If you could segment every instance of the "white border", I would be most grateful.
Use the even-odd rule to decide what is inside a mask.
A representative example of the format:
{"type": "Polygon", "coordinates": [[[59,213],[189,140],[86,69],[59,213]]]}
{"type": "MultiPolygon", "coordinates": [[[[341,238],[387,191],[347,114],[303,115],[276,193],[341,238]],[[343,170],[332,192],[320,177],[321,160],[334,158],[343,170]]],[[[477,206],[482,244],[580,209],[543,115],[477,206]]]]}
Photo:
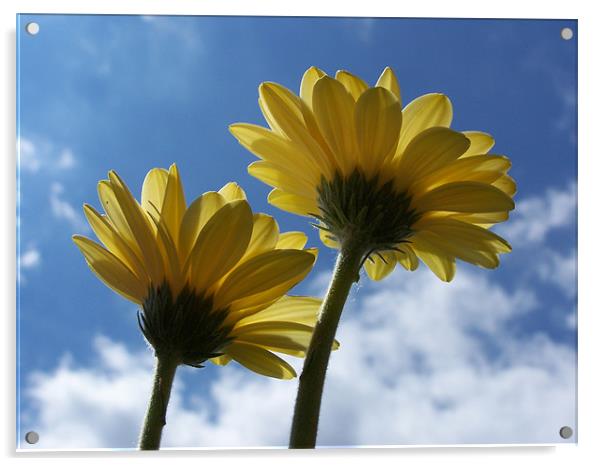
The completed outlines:
{"type": "Polygon", "coordinates": [[[142,461],[156,463],[168,458],[191,463],[241,462],[264,465],[285,461],[293,465],[306,463],[308,459],[331,464],[362,464],[371,458],[383,464],[417,463],[502,464],[524,460],[530,464],[587,464],[591,458],[601,457],[599,443],[602,388],[600,382],[600,333],[602,329],[601,310],[596,297],[598,263],[602,260],[598,241],[602,232],[599,223],[601,192],[597,174],[601,172],[602,149],[594,141],[600,132],[600,91],[601,77],[599,46],[602,42],[601,26],[593,6],[596,2],[566,1],[527,2],[523,0],[506,0],[496,3],[470,0],[409,2],[316,0],[289,2],[281,0],[170,0],[130,0],[108,1],[96,0],[80,1],[4,0],[0,3],[3,41],[2,94],[3,110],[0,114],[2,137],[4,142],[2,210],[4,229],[0,261],[2,265],[2,294],[5,298],[3,330],[5,357],[3,384],[4,419],[0,433],[9,462],[16,460],[15,443],[14,371],[15,367],[15,234],[14,230],[15,194],[15,77],[15,13],[208,14],[237,15],[314,16],[365,16],[515,18],[563,18],[579,20],[579,259],[579,444],[553,447],[452,447],[430,448],[411,447],[403,449],[328,449],[315,452],[306,451],[264,450],[165,451],[160,453],[112,452],[31,453],[18,461],[32,461],[41,456],[58,464],[88,462],[92,464],[105,464],[107,457],[119,462],[142,461]]]}

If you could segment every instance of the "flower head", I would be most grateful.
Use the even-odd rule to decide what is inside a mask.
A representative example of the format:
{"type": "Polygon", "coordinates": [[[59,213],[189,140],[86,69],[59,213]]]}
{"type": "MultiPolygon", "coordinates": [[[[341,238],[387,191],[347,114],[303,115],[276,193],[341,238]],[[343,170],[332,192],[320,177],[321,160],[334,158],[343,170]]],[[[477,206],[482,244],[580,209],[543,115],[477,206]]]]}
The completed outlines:
{"type": "Polygon", "coordinates": [[[400,90],[396,76],[390,68],[385,69],[373,88],[349,72],[339,71],[333,79],[319,69],[311,66],[302,77],[300,97],[277,83],[265,82],[259,86],[259,104],[270,129],[243,123],[231,125],[230,130],[241,144],[261,159],[249,165],[249,173],[274,188],[268,198],[270,203],[284,210],[317,219],[322,240],[327,246],[337,248],[346,241],[360,242],[365,251],[364,267],[371,278],[378,280],[389,274],[398,262],[409,271],[417,269],[419,257],[441,280],[450,281],[454,276],[456,258],[487,268],[495,268],[499,263],[499,254],[510,252],[510,244],[487,228],[506,219],[514,206],[515,183],[507,174],[511,164],[505,156],[488,154],[495,141],[489,134],[475,131],[458,132],[450,129],[453,107],[444,94],[426,94],[414,100],[402,109],[400,90]]]}
{"type": "Polygon", "coordinates": [[[84,212],[92,228],[104,246],[78,234],[73,237],[89,266],[102,281],[119,294],[141,306],[139,321],[142,332],[158,354],[167,352],[181,363],[199,367],[207,358],[221,365],[233,359],[255,372],[278,378],[295,377],[294,369],[271,351],[303,357],[310,339],[320,301],[314,298],[285,296],[288,291],[308,274],[315,262],[316,250],[303,250],[307,239],[302,232],[280,233],[276,221],[268,215],[252,212],[243,190],[236,183],[229,183],[217,192],[206,192],[187,207],[178,170],[174,163],[169,170],[157,168],[148,172],[142,187],[141,203],[137,202],[118,175],[111,170],[108,179],[98,182],[98,193],[106,215],[101,214],[89,205],[84,205],[84,212]]]}

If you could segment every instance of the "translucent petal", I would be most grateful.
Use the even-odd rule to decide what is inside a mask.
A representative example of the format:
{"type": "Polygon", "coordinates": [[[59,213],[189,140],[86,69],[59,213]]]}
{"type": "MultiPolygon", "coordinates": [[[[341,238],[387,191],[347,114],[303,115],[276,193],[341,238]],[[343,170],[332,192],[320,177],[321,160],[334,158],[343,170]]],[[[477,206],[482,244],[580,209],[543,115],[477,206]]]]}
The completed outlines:
{"type": "Polygon", "coordinates": [[[283,249],[270,251],[254,257],[244,262],[229,274],[216,293],[214,300],[215,306],[219,308],[228,306],[231,311],[252,307],[271,302],[284,294],[307,275],[311,269],[315,260],[314,255],[309,252],[302,250],[283,249]]]}
{"type": "Polygon", "coordinates": [[[178,245],[178,249],[180,260],[184,263],[188,258],[191,250],[196,241],[201,230],[209,220],[226,202],[222,195],[216,192],[207,192],[193,201],[186,211],[183,217],[180,229],[178,245]]]}
{"type": "Polygon", "coordinates": [[[138,304],[142,303],[148,290],[147,283],[137,278],[127,266],[114,255],[95,242],[83,236],[74,235],[73,240],[80,249],[92,271],[109,287],[126,298],[138,304]]]}
{"type": "Polygon", "coordinates": [[[288,363],[272,353],[262,348],[249,344],[234,342],[226,348],[227,354],[242,365],[253,371],[262,375],[280,379],[291,379],[296,377],[296,372],[288,363]]]}
{"type": "Polygon", "coordinates": [[[236,201],[226,204],[213,215],[200,232],[190,255],[190,277],[192,285],[195,289],[205,291],[216,281],[223,276],[240,260],[247,248],[252,233],[253,219],[251,209],[246,201],[236,201]]]}

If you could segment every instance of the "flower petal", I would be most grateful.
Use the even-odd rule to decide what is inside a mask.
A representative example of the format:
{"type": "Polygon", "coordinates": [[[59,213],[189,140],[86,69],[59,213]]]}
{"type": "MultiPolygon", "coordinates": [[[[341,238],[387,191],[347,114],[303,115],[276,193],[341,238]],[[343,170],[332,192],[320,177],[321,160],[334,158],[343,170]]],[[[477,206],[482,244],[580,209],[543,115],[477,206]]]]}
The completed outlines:
{"type": "Polygon", "coordinates": [[[283,249],[270,251],[256,256],[241,264],[228,275],[216,293],[214,300],[215,305],[218,309],[228,307],[232,311],[258,306],[264,303],[271,302],[283,295],[306,276],[311,269],[315,260],[315,256],[309,252],[302,250],[283,249]]]}
{"type": "Polygon", "coordinates": [[[479,155],[487,154],[491,150],[495,143],[494,138],[490,135],[486,133],[477,131],[464,131],[463,133],[470,141],[470,147],[461,157],[469,157],[479,155]]]}
{"type": "Polygon", "coordinates": [[[186,211],[183,217],[180,229],[178,244],[178,249],[180,260],[183,263],[187,261],[191,250],[196,241],[201,230],[209,220],[226,202],[223,196],[216,192],[207,192],[193,201],[186,211]]]}
{"type": "Polygon", "coordinates": [[[269,350],[300,357],[304,356],[306,352],[313,334],[313,327],[308,325],[283,321],[263,321],[257,323],[241,325],[234,328],[230,335],[237,342],[247,343],[262,347],[269,350]]]}
{"type": "Polygon", "coordinates": [[[355,101],[369,88],[368,84],[360,78],[348,72],[343,70],[339,70],[336,74],[335,79],[340,82],[351,95],[355,101]]]}
{"type": "Polygon", "coordinates": [[[311,111],[303,108],[304,102],[287,89],[275,83],[262,83],[259,88],[260,98],[260,106],[265,117],[271,128],[279,134],[286,137],[304,148],[307,154],[312,156],[321,168],[322,173],[329,173],[332,163],[330,157],[313,135],[311,126],[316,123],[312,121],[311,111]],[[310,121],[306,123],[306,117],[310,121]]]}
{"type": "Polygon", "coordinates": [[[273,187],[278,188],[299,196],[311,198],[315,196],[316,186],[306,179],[298,172],[296,173],[290,169],[264,161],[257,161],[252,163],[248,167],[248,173],[256,178],[273,187]]]}
{"type": "Polygon", "coordinates": [[[373,253],[364,263],[364,267],[369,277],[373,280],[378,281],[383,279],[393,271],[397,262],[394,252],[388,251],[384,251],[378,254],[373,253]],[[384,257],[385,261],[382,261],[384,257]]]}
{"type": "Polygon", "coordinates": [[[499,212],[514,210],[514,201],[507,195],[499,189],[487,184],[467,181],[468,182],[457,182],[446,184],[436,188],[422,196],[413,200],[412,203],[420,212],[433,211],[459,212],[470,213],[499,212]]]}
{"type": "Polygon", "coordinates": [[[274,189],[269,194],[267,199],[269,203],[285,211],[304,216],[312,216],[312,214],[316,214],[319,210],[317,203],[314,199],[285,192],[279,189],[274,189]]]}
{"type": "Polygon", "coordinates": [[[231,357],[242,365],[254,372],[267,376],[280,379],[291,379],[296,377],[296,372],[288,363],[272,353],[262,348],[249,344],[234,342],[225,349],[226,354],[231,357]]]}
{"type": "Polygon", "coordinates": [[[322,303],[320,299],[311,297],[297,296],[287,296],[285,295],[270,306],[258,312],[248,316],[238,321],[237,326],[240,326],[265,321],[274,321],[293,322],[313,326],[317,319],[318,312],[322,303]]]}
{"type": "Polygon", "coordinates": [[[148,281],[148,276],[144,267],[137,255],[115,229],[105,216],[100,215],[94,208],[87,204],[84,204],[84,213],[92,229],[101,242],[105,245],[108,250],[117,257],[133,272],[135,276],[141,280],[148,281]]]}
{"type": "Polygon", "coordinates": [[[394,72],[390,67],[386,67],[383,71],[376,84],[377,87],[381,87],[386,89],[393,93],[401,104],[401,96],[399,84],[394,72]]]}
{"type": "Polygon", "coordinates": [[[168,171],[161,168],[154,168],[148,172],[144,180],[141,195],[141,206],[148,212],[154,211],[162,207],[168,181],[168,171]]]}
{"type": "Polygon", "coordinates": [[[396,154],[401,155],[412,139],[424,130],[434,127],[449,127],[452,120],[452,106],[448,97],[443,94],[437,93],[422,95],[410,102],[403,110],[403,122],[396,154]]]}
{"type": "Polygon", "coordinates": [[[383,162],[392,151],[396,147],[402,122],[401,108],[398,100],[391,92],[381,87],[376,87],[368,90],[362,94],[355,106],[355,125],[360,156],[359,163],[365,170],[368,176],[372,176],[380,170],[383,162]]]}
{"type": "Polygon", "coordinates": [[[234,124],[230,126],[230,132],[234,135],[241,145],[260,158],[277,166],[294,170],[298,173],[302,173],[306,175],[310,181],[316,184],[319,182],[321,176],[320,167],[315,158],[299,145],[262,127],[254,125],[253,124],[234,124]]]}
{"type": "Polygon", "coordinates": [[[73,240],[84,256],[91,270],[109,287],[126,298],[140,305],[145,297],[148,290],[148,283],[137,278],[131,270],[120,260],[114,255],[95,242],[85,237],[78,235],[74,235],[73,240]]]}
{"type": "Polygon", "coordinates": [[[433,244],[426,238],[417,234],[412,237],[412,247],[417,255],[433,272],[440,279],[446,282],[450,282],[454,277],[456,268],[455,265],[455,258],[433,244]]]}
{"type": "Polygon", "coordinates": [[[357,151],[354,124],[354,101],[343,85],[334,79],[324,75],[314,86],[313,101],[313,111],[319,128],[333,154],[338,166],[344,175],[350,173],[354,167],[357,160],[357,151]]]}
{"type": "Polygon", "coordinates": [[[312,108],[312,102],[313,88],[315,84],[321,77],[326,75],[326,73],[320,69],[314,66],[312,66],[305,72],[302,78],[300,88],[300,94],[301,99],[305,102],[310,109],[312,108]]]}
{"type": "Polygon", "coordinates": [[[304,232],[294,231],[289,232],[281,233],[275,246],[275,249],[303,249],[307,242],[307,237],[304,232]]]}
{"type": "Polygon", "coordinates": [[[252,233],[253,219],[251,209],[246,201],[239,200],[226,204],[217,211],[205,225],[199,234],[196,242],[190,254],[190,277],[192,286],[197,290],[205,291],[215,282],[224,275],[240,260],[247,248],[252,233]]]}
{"type": "Polygon", "coordinates": [[[172,238],[178,238],[180,227],[186,208],[186,201],[179,173],[176,164],[172,164],[169,170],[168,179],[163,203],[156,206],[161,209],[161,217],[164,221],[166,227],[172,238]]]}
{"type": "Polygon", "coordinates": [[[241,261],[244,261],[259,254],[269,251],[274,249],[279,238],[279,228],[277,223],[274,218],[268,215],[260,213],[253,214],[253,226],[251,238],[246,252],[241,261]]]}
{"type": "Polygon", "coordinates": [[[470,142],[463,134],[444,127],[434,127],[424,131],[414,138],[407,147],[399,162],[398,173],[398,189],[405,190],[412,181],[416,181],[454,161],[468,149],[470,142]]]}
{"type": "Polygon", "coordinates": [[[120,178],[114,171],[109,171],[109,177],[110,183],[116,199],[122,211],[126,221],[132,234],[139,246],[144,264],[153,283],[161,283],[164,277],[163,263],[149,218],[143,212],[141,207],[136,201],[127,187],[120,178]]]}
{"type": "Polygon", "coordinates": [[[222,187],[219,192],[222,196],[226,202],[230,202],[240,200],[245,200],[247,199],[245,191],[235,182],[229,182],[222,187]]]}

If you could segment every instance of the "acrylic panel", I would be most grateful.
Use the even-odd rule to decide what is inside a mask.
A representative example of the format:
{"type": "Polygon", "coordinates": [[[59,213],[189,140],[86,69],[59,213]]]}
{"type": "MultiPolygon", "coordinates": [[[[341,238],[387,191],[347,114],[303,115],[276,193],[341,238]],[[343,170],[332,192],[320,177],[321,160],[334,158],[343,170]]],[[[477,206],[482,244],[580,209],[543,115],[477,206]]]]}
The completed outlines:
{"type": "MultiPolygon", "coordinates": [[[[483,444],[542,444],[576,442],[577,318],[577,20],[564,20],[56,15],[18,15],[17,20],[18,235],[17,332],[17,449],[136,449],[152,389],[155,353],[148,341],[159,338],[165,324],[135,303],[175,302],[158,284],[165,276],[139,284],[128,273],[154,275],[149,262],[118,273],[112,291],[92,271],[72,235],[98,240],[93,230],[119,226],[119,215],[105,194],[100,202],[96,186],[114,169],[109,186],[127,185],[138,202],[145,177],[154,168],[177,164],[178,172],[153,171],[165,191],[179,175],[187,203],[232,181],[243,188],[252,210],[275,218],[281,232],[304,232],[310,253],[297,248],[276,278],[261,275],[259,263],[239,273],[241,282],[256,273],[259,289],[291,272],[291,278],[280,294],[324,298],[338,251],[320,241],[319,228],[338,214],[338,208],[313,218],[292,213],[268,195],[274,186],[315,203],[311,193],[362,198],[368,174],[345,194],[336,194],[334,180],[320,191],[314,181],[326,179],[318,157],[300,166],[301,153],[325,153],[341,167],[351,159],[347,180],[365,146],[393,161],[403,130],[430,118],[429,130],[450,134],[491,167],[465,176],[489,185],[471,199],[476,204],[504,192],[516,202],[507,219],[478,222],[455,208],[455,219],[504,238],[485,236],[483,250],[471,251],[481,236],[416,233],[428,215],[416,213],[417,191],[441,182],[442,157],[461,160],[439,144],[427,144],[412,165],[385,165],[391,177],[430,169],[428,182],[397,185],[368,202],[370,208],[397,201],[382,217],[363,218],[363,225],[375,225],[399,215],[409,222],[395,248],[383,246],[381,253],[400,261],[387,277],[374,281],[363,268],[351,289],[336,334],[340,347],[331,353],[321,408],[317,447],[483,444]],[[418,250],[416,271],[407,249],[436,238],[453,248],[456,265],[454,280],[418,250]],[[268,149],[245,141],[245,126],[231,127],[235,122],[263,126],[289,145],[268,149]],[[319,101],[318,86],[327,87],[352,110],[319,101]],[[317,83],[297,101],[302,77],[313,65],[317,83]],[[364,92],[374,93],[374,107],[357,116],[364,92]],[[292,274],[298,257],[316,262],[300,275],[292,274]],[[401,92],[397,96],[390,72],[371,90],[387,66],[394,72],[401,92]],[[273,166],[257,164],[266,151],[278,159],[273,166]],[[419,98],[430,93],[439,104],[427,108],[419,98]],[[83,204],[111,211],[99,218],[83,204]],[[392,113],[386,118],[373,109],[386,104],[392,113]],[[491,150],[488,137],[462,131],[482,131],[496,139],[491,150]],[[309,134],[297,135],[300,120],[309,134]],[[335,131],[348,124],[346,138],[335,131]]],[[[235,335],[236,312],[254,313],[231,299],[218,313],[182,323],[179,332],[192,332],[195,342],[176,370],[160,448],[287,447],[299,378],[303,368],[303,356],[315,317],[298,324],[298,339],[272,325],[254,346],[235,335]],[[270,349],[286,362],[278,378],[254,356],[270,349]],[[207,361],[220,353],[234,359],[223,366],[207,361]],[[221,344],[197,346],[212,337],[221,344]]],[[[142,210],[126,214],[120,227],[134,257],[153,247],[156,261],[182,256],[167,250],[171,221],[160,222],[150,189],[142,210]],[[132,218],[145,223],[150,243],[146,244],[132,218]]],[[[205,248],[214,259],[199,256],[194,279],[214,286],[193,304],[200,315],[228,293],[214,291],[234,274],[222,258],[234,254],[233,247],[205,248]]],[[[389,266],[375,252],[365,261],[373,276],[389,266]]],[[[243,235],[237,217],[225,217],[223,231],[243,235]]],[[[454,192],[442,191],[429,202],[455,203],[454,192]]],[[[214,240],[237,242],[218,229],[214,240]]],[[[182,200],[174,202],[175,215],[183,216],[182,200]]],[[[223,193],[242,197],[234,184],[223,193]]]]}

